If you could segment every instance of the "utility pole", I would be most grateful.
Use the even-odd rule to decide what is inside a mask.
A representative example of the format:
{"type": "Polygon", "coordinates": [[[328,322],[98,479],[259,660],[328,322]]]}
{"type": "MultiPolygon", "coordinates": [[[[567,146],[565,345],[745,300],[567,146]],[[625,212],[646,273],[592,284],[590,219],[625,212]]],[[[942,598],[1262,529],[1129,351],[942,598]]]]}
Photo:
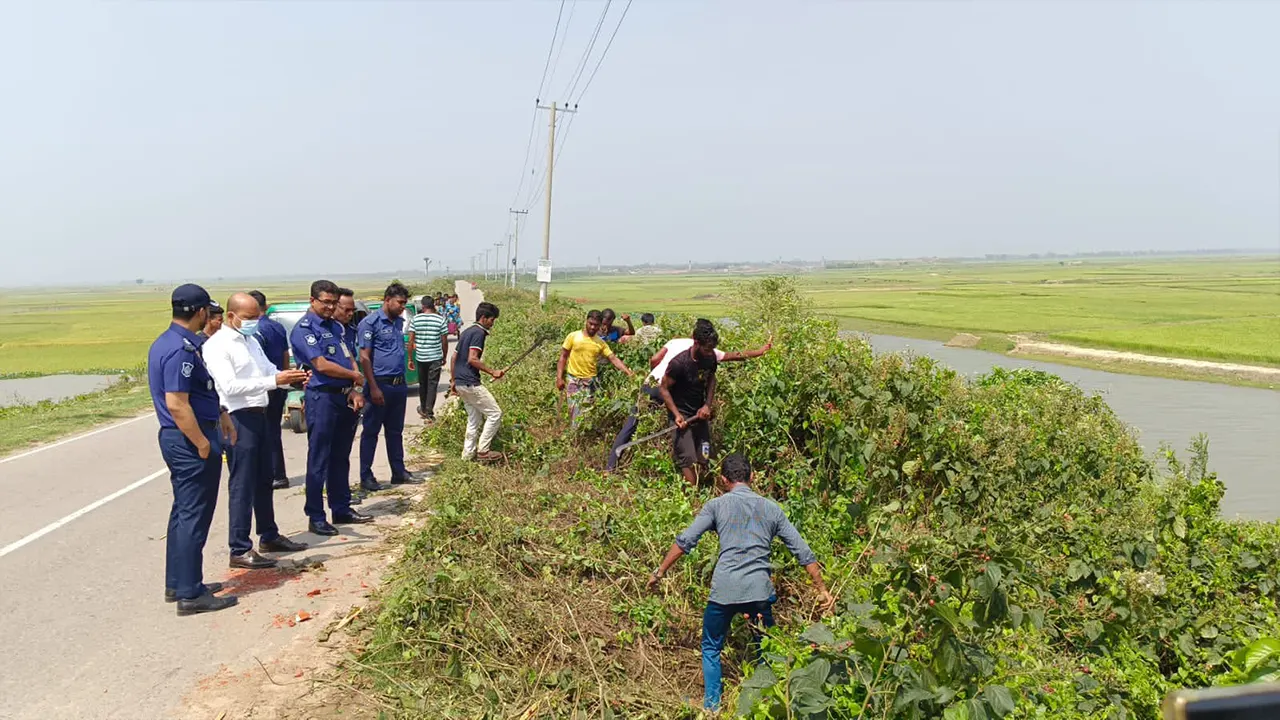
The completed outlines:
{"type": "MultiPolygon", "coordinates": [[[[544,234],[542,254],[542,261],[550,262],[550,242],[552,199],[552,186],[555,157],[555,136],[557,112],[577,113],[576,106],[571,110],[567,106],[561,107],[554,101],[548,106],[536,104],[537,109],[546,109],[550,111],[548,154],[547,167],[545,207],[544,234]]],[[[549,275],[547,281],[539,283],[539,303],[545,305],[548,298],[549,288],[549,275]]]]}
{"type": "Polygon", "coordinates": [[[513,287],[511,274],[512,240],[513,236],[509,232],[506,245],[507,249],[506,263],[504,266],[502,271],[504,286],[513,287]]]}
{"type": "Polygon", "coordinates": [[[502,279],[505,287],[506,281],[506,274],[504,269],[500,274],[499,272],[500,260],[500,253],[503,243],[501,242],[494,242],[494,254],[493,258],[494,274],[493,279],[495,280],[502,279]]]}
{"type": "Polygon", "coordinates": [[[484,276],[487,281],[490,277],[489,270],[490,251],[487,247],[484,252],[484,276]]]}
{"type": "Polygon", "coordinates": [[[425,270],[424,270],[426,278],[429,280],[430,258],[425,256],[423,259],[424,260],[425,270]]]}
{"type": "Polygon", "coordinates": [[[517,283],[518,245],[520,218],[519,216],[528,214],[528,210],[517,210],[509,208],[509,213],[515,215],[515,226],[512,240],[514,243],[514,249],[509,257],[509,261],[511,280],[511,287],[515,288],[517,283]]]}

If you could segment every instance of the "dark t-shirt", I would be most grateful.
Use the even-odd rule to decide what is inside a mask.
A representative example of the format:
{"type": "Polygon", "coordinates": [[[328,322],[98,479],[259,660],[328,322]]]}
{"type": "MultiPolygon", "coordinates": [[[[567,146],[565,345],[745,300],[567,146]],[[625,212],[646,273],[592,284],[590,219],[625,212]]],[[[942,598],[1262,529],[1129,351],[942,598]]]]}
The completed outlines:
{"type": "Polygon", "coordinates": [[[715,374],[718,364],[718,360],[700,361],[693,356],[693,349],[681,353],[669,363],[665,377],[673,380],[669,391],[677,408],[688,420],[706,403],[706,392],[708,383],[715,374]]]}
{"type": "Polygon", "coordinates": [[[463,331],[459,337],[456,347],[457,354],[454,369],[454,381],[457,386],[476,386],[481,384],[480,380],[479,371],[469,365],[469,352],[472,347],[483,350],[488,333],[483,326],[476,324],[463,331]]]}

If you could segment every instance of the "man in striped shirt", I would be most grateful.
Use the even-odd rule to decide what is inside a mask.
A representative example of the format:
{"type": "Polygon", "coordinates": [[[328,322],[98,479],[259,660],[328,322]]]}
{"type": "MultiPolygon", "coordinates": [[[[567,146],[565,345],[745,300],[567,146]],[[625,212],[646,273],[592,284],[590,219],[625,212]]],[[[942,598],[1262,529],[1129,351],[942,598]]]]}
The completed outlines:
{"type": "Polygon", "coordinates": [[[434,409],[442,367],[448,352],[448,330],[445,318],[438,312],[433,299],[428,295],[423,295],[422,306],[411,322],[409,341],[410,363],[416,362],[419,375],[419,416],[428,421],[434,421],[434,409]]]}

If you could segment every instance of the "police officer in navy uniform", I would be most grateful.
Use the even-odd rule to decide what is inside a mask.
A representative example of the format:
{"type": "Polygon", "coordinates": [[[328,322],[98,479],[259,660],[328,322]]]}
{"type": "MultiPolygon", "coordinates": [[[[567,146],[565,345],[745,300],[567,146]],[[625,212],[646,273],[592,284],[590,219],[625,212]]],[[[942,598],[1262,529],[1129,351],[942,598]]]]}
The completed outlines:
{"type": "Polygon", "coordinates": [[[311,285],[311,308],[295,326],[290,335],[290,343],[295,360],[299,366],[313,370],[306,388],[304,407],[307,425],[308,445],[305,511],[310,521],[309,530],[318,535],[335,535],[339,532],[326,518],[323,497],[326,492],[334,523],[341,524],[372,522],[372,517],[352,510],[349,484],[350,456],[359,411],[363,406],[363,375],[357,371],[353,353],[343,339],[343,326],[333,319],[338,300],[338,287],[329,280],[318,280],[311,285]]]}
{"type": "Polygon", "coordinates": [[[235,596],[215,596],[222,588],[222,583],[203,583],[203,552],[218,497],[224,439],[234,445],[235,431],[227,414],[220,411],[218,396],[200,353],[201,340],[195,333],[205,326],[212,302],[205,288],[187,283],[172,291],[172,324],[152,343],[148,355],[148,384],[160,427],[158,438],[161,452],[170,472],[173,498],[166,539],[166,564],[165,601],[176,601],[178,616],[221,610],[237,603],[235,596]]]}
{"type": "Polygon", "coordinates": [[[413,481],[404,464],[403,432],[408,393],[405,375],[407,355],[404,339],[404,311],[410,293],[403,284],[396,282],[386,287],[382,306],[359,323],[357,335],[361,368],[365,377],[365,405],[360,446],[360,487],[373,492],[383,488],[373,475],[372,466],[380,433],[385,426],[388,459],[391,469],[391,485],[401,484],[413,481]]]}
{"type": "MultiPolygon", "coordinates": [[[[285,389],[275,389],[268,394],[269,400],[266,413],[268,440],[271,447],[271,476],[273,489],[285,489],[289,487],[289,481],[284,460],[281,425],[289,391],[285,389]]],[[[268,359],[281,371],[289,369],[288,348],[288,333],[282,324],[267,315],[268,305],[266,296],[260,291],[254,290],[247,293],[258,302],[261,314],[259,318],[257,338],[268,359]]]]}
{"type": "MultiPolygon", "coordinates": [[[[333,316],[334,321],[341,325],[343,342],[347,347],[353,359],[356,371],[360,373],[359,352],[357,342],[357,325],[368,313],[367,308],[363,302],[357,302],[354,298],[354,290],[341,286],[338,291],[338,303],[333,316]]],[[[349,427],[344,427],[344,432],[349,431],[349,439],[344,435],[343,439],[349,447],[353,444],[359,421],[357,416],[357,422],[349,427]]],[[[353,506],[361,505],[363,501],[363,492],[352,493],[350,503],[353,506]]],[[[343,476],[345,481],[349,483],[349,463],[347,471],[343,476]]],[[[367,408],[367,397],[364,407],[367,408]]]]}

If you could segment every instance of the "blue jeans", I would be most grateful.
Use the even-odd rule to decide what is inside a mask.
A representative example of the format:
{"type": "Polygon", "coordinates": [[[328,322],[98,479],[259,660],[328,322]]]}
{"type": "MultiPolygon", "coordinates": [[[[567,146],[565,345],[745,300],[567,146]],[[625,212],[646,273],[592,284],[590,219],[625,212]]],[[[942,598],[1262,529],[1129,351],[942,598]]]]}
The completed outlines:
{"type": "Polygon", "coordinates": [[[222,465],[222,449],[219,431],[215,423],[201,423],[201,428],[210,444],[209,457],[201,459],[195,447],[178,428],[161,428],[158,434],[159,447],[171,475],[173,499],[166,538],[166,589],[174,590],[178,599],[195,599],[205,592],[202,575],[203,551],[216,505],[222,465]]]}
{"type": "Polygon", "coordinates": [[[751,650],[753,662],[759,661],[759,645],[762,629],[774,626],[772,607],[775,597],[768,600],[726,605],[709,601],[704,612],[701,647],[704,682],[704,708],[711,710],[719,709],[722,693],[722,676],[721,655],[733,616],[747,616],[751,637],[751,650]]]}
{"type": "Polygon", "coordinates": [[[242,555],[253,548],[251,537],[251,522],[255,517],[260,538],[269,541],[279,537],[279,531],[274,516],[272,480],[272,444],[266,412],[239,410],[231,413],[231,418],[236,430],[236,443],[227,449],[230,474],[228,486],[229,510],[229,546],[231,555],[242,555]]]}
{"type": "Polygon", "coordinates": [[[364,392],[366,401],[362,423],[363,428],[360,441],[360,481],[374,481],[372,468],[380,434],[385,427],[387,455],[392,478],[403,478],[409,475],[404,462],[403,433],[408,394],[407,385],[393,385],[378,382],[384,398],[384,403],[381,407],[372,402],[369,389],[364,392]]]}
{"type": "Polygon", "coordinates": [[[323,392],[308,388],[304,407],[307,425],[308,448],[304,511],[311,522],[325,522],[324,498],[327,493],[329,506],[335,518],[349,516],[351,495],[349,482],[350,456],[357,425],[357,414],[348,407],[346,395],[323,392]]]}

